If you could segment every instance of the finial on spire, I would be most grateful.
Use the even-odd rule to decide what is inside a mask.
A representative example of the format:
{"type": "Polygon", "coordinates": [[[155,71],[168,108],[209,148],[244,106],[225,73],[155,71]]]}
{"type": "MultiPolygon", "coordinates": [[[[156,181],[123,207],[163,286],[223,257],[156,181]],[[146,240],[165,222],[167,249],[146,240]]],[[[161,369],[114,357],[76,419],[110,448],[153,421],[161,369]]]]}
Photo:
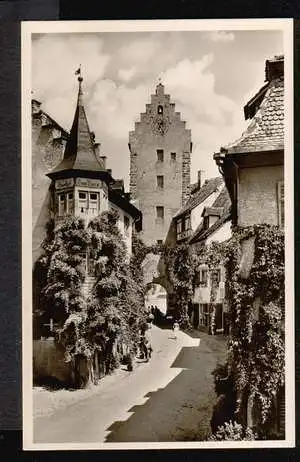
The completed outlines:
{"type": "Polygon", "coordinates": [[[81,73],[81,63],[79,67],[75,72],[75,75],[78,75],[78,81],[80,82],[84,81],[83,80],[81,73]]]}

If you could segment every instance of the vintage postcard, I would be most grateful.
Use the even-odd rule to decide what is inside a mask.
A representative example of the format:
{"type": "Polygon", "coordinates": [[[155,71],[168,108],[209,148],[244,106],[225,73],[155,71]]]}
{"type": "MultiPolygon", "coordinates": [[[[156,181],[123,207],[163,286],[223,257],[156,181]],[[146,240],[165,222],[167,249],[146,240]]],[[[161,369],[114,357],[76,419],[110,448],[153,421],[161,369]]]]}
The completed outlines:
{"type": "Polygon", "coordinates": [[[294,374],[293,154],[293,22],[289,19],[115,21],[22,22],[22,184],[23,376],[23,444],[25,450],[82,449],[137,449],[293,447],[295,443],[294,374]]]}

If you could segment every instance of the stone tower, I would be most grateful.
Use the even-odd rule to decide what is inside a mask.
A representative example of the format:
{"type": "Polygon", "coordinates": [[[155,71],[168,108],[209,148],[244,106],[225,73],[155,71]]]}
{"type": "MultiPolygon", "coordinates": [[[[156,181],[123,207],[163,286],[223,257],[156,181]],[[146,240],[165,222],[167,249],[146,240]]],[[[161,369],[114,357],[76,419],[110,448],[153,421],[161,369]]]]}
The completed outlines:
{"type": "Polygon", "coordinates": [[[146,105],[146,112],[142,113],[139,122],[135,123],[135,130],[129,133],[130,167],[130,190],[132,199],[136,201],[138,207],[143,213],[143,225],[142,238],[146,244],[162,243],[167,235],[173,215],[188,200],[190,183],[190,161],[192,148],[191,131],[186,128],[186,122],[181,120],[181,114],[175,111],[175,104],[170,101],[170,95],[165,94],[163,85],[158,83],[155,94],[151,96],[151,103],[146,105]]]}

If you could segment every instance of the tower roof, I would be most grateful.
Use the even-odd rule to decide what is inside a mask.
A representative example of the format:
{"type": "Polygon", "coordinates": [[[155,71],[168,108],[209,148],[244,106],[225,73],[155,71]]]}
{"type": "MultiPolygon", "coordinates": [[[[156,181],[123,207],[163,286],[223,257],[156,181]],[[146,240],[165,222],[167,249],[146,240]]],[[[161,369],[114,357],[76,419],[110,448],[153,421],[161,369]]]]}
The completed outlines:
{"type": "Polygon", "coordinates": [[[61,173],[68,171],[74,171],[94,172],[92,173],[106,171],[105,167],[96,156],[94,138],[92,133],[89,128],[88,122],[83,102],[82,82],[83,80],[80,75],[78,78],[79,86],[77,104],[73,122],[69,137],[65,148],[63,160],[48,175],[50,178],[55,176],[56,177],[61,173]]]}

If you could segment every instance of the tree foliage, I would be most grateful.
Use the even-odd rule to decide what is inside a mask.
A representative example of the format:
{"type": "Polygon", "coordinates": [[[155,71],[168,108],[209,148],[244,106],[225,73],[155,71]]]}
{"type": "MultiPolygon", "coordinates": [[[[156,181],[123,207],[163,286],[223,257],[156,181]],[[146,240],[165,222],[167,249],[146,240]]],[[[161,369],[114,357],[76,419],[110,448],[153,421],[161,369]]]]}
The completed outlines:
{"type": "Polygon", "coordinates": [[[110,372],[117,364],[124,350],[134,350],[137,344],[139,327],[145,317],[143,291],[141,285],[133,273],[126,249],[125,243],[117,225],[118,216],[116,212],[104,212],[89,223],[86,228],[83,221],[75,217],[66,220],[54,230],[52,228],[43,244],[45,252],[39,263],[40,267],[45,269],[46,279],[42,292],[44,312],[49,316],[54,318],[57,325],[56,334],[57,341],[65,348],[66,360],[74,362],[79,355],[89,359],[93,358],[96,351],[100,351],[104,354],[106,365],[106,372],[110,372]],[[86,297],[83,293],[83,286],[84,280],[87,275],[85,265],[87,253],[89,260],[93,262],[95,283],[92,292],[86,297]]]}

